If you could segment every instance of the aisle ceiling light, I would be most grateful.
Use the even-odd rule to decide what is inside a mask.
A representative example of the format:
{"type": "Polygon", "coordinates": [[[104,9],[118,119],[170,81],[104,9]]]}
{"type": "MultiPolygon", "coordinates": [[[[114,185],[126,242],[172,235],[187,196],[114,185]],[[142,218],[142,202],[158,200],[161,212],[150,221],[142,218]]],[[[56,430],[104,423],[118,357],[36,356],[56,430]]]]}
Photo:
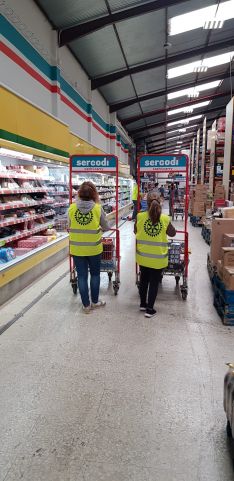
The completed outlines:
{"type": "Polygon", "coordinates": [[[218,55],[204,59],[202,62],[200,60],[183,65],[184,66],[175,67],[168,69],[168,79],[169,79],[173,78],[192,73],[196,70],[202,68],[200,67],[205,67],[210,68],[229,63],[232,58],[234,54],[234,50],[220,55],[218,55]]]}
{"type": "Polygon", "coordinates": [[[207,28],[221,28],[225,20],[228,20],[234,18],[234,0],[228,0],[218,5],[216,4],[200,9],[188,12],[188,13],[176,16],[169,19],[169,35],[175,35],[193,30],[199,28],[203,28],[210,23],[211,27],[207,28]]]}
{"type": "Polygon", "coordinates": [[[174,125],[182,124],[181,125],[187,124],[191,121],[199,119],[203,116],[201,113],[200,115],[194,116],[187,118],[176,121],[170,122],[167,124],[167,127],[174,125]]]}
{"type": "Polygon", "coordinates": [[[220,83],[223,80],[216,80],[218,81],[209,82],[198,86],[194,86],[193,88],[184,89],[171,93],[169,93],[167,97],[168,99],[169,100],[177,98],[184,96],[192,97],[193,92],[194,92],[199,95],[200,92],[210,89],[218,87],[220,83]]]}
{"type": "Polygon", "coordinates": [[[224,24],[224,20],[220,20],[220,19],[215,18],[211,20],[206,20],[203,27],[206,30],[220,29],[222,28],[224,24]]]}
{"type": "Polygon", "coordinates": [[[182,112],[187,113],[193,112],[193,110],[197,108],[201,108],[208,105],[211,102],[209,101],[206,101],[198,103],[187,107],[183,107],[176,109],[174,109],[168,112],[169,117],[171,115],[177,114],[182,112]]]}
{"type": "Polygon", "coordinates": [[[10,157],[16,158],[18,159],[32,161],[33,159],[33,155],[25,153],[12,150],[3,148],[1,146],[0,151],[0,155],[10,157]]]}

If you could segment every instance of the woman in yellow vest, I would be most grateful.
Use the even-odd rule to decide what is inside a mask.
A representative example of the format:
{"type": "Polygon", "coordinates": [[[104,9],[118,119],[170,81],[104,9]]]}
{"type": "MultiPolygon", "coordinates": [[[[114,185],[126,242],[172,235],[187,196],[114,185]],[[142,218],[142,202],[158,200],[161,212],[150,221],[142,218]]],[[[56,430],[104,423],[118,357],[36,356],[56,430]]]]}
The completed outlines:
{"type": "Polygon", "coordinates": [[[84,182],[79,189],[77,202],[70,205],[68,212],[70,224],[70,253],[73,257],[78,277],[78,285],[83,305],[83,309],[86,314],[90,313],[92,309],[105,306],[105,301],[99,300],[100,278],[101,254],[103,249],[102,242],[102,231],[106,231],[110,229],[109,225],[104,212],[99,202],[99,198],[97,190],[95,186],[92,182],[84,182]],[[90,270],[90,281],[91,303],[90,301],[88,285],[88,270],[90,270]]]}
{"type": "Polygon", "coordinates": [[[140,310],[145,312],[145,317],[150,318],[157,314],[154,305],[157,295],[159,282],[161,281],[162,270],[168,266],[168,235],[173,238],[177,232],[171,223],[168,215],[162,214],[162,210],[159,195],[154,192],[150,192],[147,197],[148,211],[138,213],[135,226],[136,240],[136,259],[137,263],[140,267],[140,310]]]}

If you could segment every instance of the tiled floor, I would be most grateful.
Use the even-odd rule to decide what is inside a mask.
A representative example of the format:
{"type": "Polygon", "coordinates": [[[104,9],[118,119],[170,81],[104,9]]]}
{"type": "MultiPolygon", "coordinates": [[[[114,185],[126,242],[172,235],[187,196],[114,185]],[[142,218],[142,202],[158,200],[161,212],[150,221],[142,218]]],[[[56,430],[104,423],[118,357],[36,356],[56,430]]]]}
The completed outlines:
{"type": "MultiPolygon", "coordinates": [[[[225,431],[225,417],[222,405],[222,388],[226,362],[234,359],[234,330],[223,326],[212,305],[212,293],[206,269],[207,248],[200,234],[200,229],[191,228],[190,244],[192,251],[190,267],[189,296],[185,303],[181,300],[173,279],[166,278],[159,293],[157,305],[158,316],[148,321],[138,310],[138,294],[135,286],[133,225],[129,221],[121,228],[122,256],[121,288],[118,297],[113,296],[105,275],[102,280],[102,297],[107,300],[107,307],[86,317],[81,311],[79,298],[72,295],[68,275],[0,337],[0,481],[123,481],[230,481],[234,479],[232,463],[231,446],[227,443],[225,431]]],[[[68,268],[66,262],[28,289],[1,310],[1,324],[8,321],[68,268]]]]}

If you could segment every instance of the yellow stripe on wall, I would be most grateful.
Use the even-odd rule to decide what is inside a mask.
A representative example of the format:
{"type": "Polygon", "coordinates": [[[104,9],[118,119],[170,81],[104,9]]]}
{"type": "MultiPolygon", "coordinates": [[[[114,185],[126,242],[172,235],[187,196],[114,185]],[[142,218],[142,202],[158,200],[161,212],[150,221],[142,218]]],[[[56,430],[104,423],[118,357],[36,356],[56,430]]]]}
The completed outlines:
{"type": "Polygon", "coordinates": [[[0,111],[5,114],[1,116],[1,120],[0,129],[4,130],[35,141],[42,144],[48,145],[54,148],[68,152],[69,152],[70,140],[70,134],[68,126],[37,108],[17,95],[4,88],[1,88],[0,95],[0,111]]]}

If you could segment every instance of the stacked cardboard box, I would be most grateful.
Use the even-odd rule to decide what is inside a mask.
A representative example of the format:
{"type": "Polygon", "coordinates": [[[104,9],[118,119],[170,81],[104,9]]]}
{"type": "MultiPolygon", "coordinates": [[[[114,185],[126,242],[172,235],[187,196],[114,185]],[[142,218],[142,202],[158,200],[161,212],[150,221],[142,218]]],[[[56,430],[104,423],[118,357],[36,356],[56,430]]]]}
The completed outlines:
{"type": "Polygon", "coordinates": [[[221,252],[221,259],[218,261],[217,270],[219,277],[222,279],[226,289],[230,290],[234,290],[234,247],[222,247],[221,252]]]}
{"type": "Polygon", "coordinates": [[[222,209],[224,219],[225,218],[234,218],[234,207],[227,207],[222,209]]]}
{"type": "Polygon", "coordinates": [[[220,184],[221,185],[216,185],[214,195],[214,201],[219,200],[225,200],[225,190],[224,186],[220,184]]]}
{"type": "Polygon", "coordinates": [[[219,276],[222,280],[227,290],[234,290],[234,219],[213,219],[212,224],[211,249],[210,255],[212,263],[217,266],[217,272],[219,276]]]}
{"type": "Polygon", "coordinates": [[[192,194],[190,198],[190,210],[192,215],[195,216],[200,217],[204,216],[204,215],[206,211],[207,193],[207,189],[205,185],[197,185],[193,191],[192,190],[192,194]]]}
{"type": "Polygon", "coordinates": [[[227,247],[227,235],[230,234],[234,235],[234,219],[227,219],[221,218],[219,219],[212,219],[212,223],[211,244],[210,257],[212,264],[217,267],[218,266],[218,262],[221,258],[222,250],[221,250],[224,245],[227,247]]]}

